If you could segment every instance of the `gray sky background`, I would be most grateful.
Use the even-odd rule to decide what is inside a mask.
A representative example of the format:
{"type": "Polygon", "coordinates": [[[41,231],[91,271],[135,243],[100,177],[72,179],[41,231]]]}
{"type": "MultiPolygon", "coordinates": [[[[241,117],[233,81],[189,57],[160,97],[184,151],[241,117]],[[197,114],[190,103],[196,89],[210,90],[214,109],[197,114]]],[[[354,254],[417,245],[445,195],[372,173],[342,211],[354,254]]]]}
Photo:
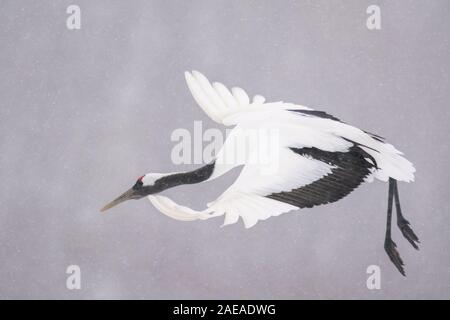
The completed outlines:
{"type": "MultiPolygon", "coordinates": [[[[449,0],[419,1],[87,1],[0,1],[0,256],[0,298],[61,298],[65,299],[106,298],[194,299],[203,298],[331,299],[450,298],[450,229],[449,148],[450,4],[449,0]],[[241,222],[221,229],[222,218],[193,222],[177,222],[156,211],[147,200],[132,201],[102,215],[98,208],[132,185],[138,176],[147,172],[179,171],[197,166],[174,166],[170,159],[172,131],[177,128],[193,129],[193,121],[202,119],[205,128],[217,127],[194,102],[185,84],[183,70],[198,69],[213,80],[243,87],[250,95],[261,93],[269,100],[294,102],[329,112],[347,122],[383,136],[399,148],[417,167],[416,183],[399,185],[403,211],[422,241],[420,252],[414,250],[395,227],[393,237],[406,264],[407,279],[399,275],[383,250],[388,185],[378,182],[364,185],[338,203],[288,214],[262,222],[247,231],[241,222]],[[372,32],[366,28],[366,9],[371,3],[381,6],[382,30],[372,32]],[[66,7],[72,3],[81,6],[82,30],[71,31],[66,28],[66,7]],[[82,290],[67,290],[65,270],[70,263],[81,266],[82,290]],[[373,264],[381,266],[381,290],[366,289],[366,267],[373,264]]],[[[204,185],[179,187],[166,193],[182,204],[200,208],[220,194],[238,174],[234,173],[204,185]]]]}

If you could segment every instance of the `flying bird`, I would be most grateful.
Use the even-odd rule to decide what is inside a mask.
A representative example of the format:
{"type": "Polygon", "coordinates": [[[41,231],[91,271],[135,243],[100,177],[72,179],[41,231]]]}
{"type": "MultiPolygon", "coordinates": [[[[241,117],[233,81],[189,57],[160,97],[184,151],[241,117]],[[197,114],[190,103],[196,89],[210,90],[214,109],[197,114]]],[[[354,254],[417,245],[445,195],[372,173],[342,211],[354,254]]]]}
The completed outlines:
{"type": "Polygon", "coordinates": [[[335,202],[343,198],[364,182],[370,182],[377,179],[388,183],[388,198],[387,221],[384,248],[389,258],[401,274],[405,276],[404,264],[391,237],[392,208],[395,201],[397,224],[402,234],[414,248],[418,249],[419,240],[401,211],[397,181],[414,182],[415,167],[394,146],[386,142],[384,138],[352,126],[325,112],[286,102],[265,102],[264,96],[256,95],[251,101],[243,89],[235,87],[230,90],[222,84],[217,82],[211,84],[205,76],[198,71],[184,72],[187,84],[196,102],[211,119],[222,125],[233,127],[222,147],[211,162],[193,171],[170,173],[148,173],[139,177],[131,188],[100,210],[104,211],[127,200],[147,197],[158,210],[172,218],[185,221],[202,220],[224,215],[224,225],[236,223],[241,217],[246,228],[252,227],[259,221],[291,211],[335,202]],[[240,174],[233,184],[215,200],[207,204],[206,209],[199,211],[177,204],[168,197],[157,194],[169,188],[186,184],[194,184],[212,180],[236,167],[241,167],[240,174]],[[269,132],[270,134],[258,136],[258,143],[248,143],[248,137],[254,132],[269,132]],[[270,143],[269,138],[277,143],[270,143]]]}

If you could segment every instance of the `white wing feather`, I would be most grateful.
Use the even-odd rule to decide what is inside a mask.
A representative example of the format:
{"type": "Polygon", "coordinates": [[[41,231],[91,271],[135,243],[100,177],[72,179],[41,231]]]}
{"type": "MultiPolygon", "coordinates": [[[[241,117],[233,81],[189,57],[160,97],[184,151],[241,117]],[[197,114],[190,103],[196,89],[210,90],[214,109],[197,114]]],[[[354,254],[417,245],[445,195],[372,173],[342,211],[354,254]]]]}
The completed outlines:
{"type": "Polygon", "coordinates": [[[224,119],[233,114],[268,107],[272,108],[276,107],[282,109],[300,109],[311,110],[303,106],[280,102],[270,103],[265,103],[265,98],[260,95],[255,95],[251,103],[246,92],[241,88],[237,87],[233,87],[231,92],[222,84],[218,82],[211,84],[204,75],[197,71],[187,72],[186,70],[185,75],[186,82],[191,93],[195,100],[208,116],[213,120],[221,124],[228,125],[236,125],[232,122],[224,123],[224,119]]]}

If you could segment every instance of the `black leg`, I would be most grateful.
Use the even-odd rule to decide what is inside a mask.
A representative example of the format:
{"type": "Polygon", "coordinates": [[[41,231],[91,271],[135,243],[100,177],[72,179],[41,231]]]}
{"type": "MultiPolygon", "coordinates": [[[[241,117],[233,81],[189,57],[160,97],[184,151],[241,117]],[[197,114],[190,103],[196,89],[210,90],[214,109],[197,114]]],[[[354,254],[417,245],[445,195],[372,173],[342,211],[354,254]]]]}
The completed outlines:
{"type": "Polygon", "coordinates": [[[397,185],[397,181],[394,180],[394,195],[396,208],[397,218],[397,224],[403,235],[411,244],[415,249],[419,250],[419,246],[415,242],[420,243],[419,239],[410,226],[410,223],[403,217],[400,204],[398,189],[397,185]]]}
{"type": "Polygon", "coordinates": [[[384,246],[385,250],[389,257],[392,262],[403,276],[405,276],[405,273],[403,267],[404,264],[396,248],[396,244],[391,237],[391,227],[392,213],[393,199],[395,191],[395,185],[396,181],[390,177],[389,182],[388,203],[387,218],[386,233],[384,246]]]}

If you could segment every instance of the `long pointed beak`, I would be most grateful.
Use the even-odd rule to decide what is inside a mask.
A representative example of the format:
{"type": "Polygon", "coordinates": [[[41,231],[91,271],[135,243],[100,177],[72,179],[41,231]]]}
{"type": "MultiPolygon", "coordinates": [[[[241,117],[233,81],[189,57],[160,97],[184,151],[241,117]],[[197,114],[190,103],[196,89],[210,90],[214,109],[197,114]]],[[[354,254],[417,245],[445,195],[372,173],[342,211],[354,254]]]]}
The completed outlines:
{"type": "Polygon", "coordinates": [[[133,189],[130,189],[103,207],[100,211],[103,212],[123,202],[127,200],[133,199],[133,196],[135,192],[133,189]]]}

